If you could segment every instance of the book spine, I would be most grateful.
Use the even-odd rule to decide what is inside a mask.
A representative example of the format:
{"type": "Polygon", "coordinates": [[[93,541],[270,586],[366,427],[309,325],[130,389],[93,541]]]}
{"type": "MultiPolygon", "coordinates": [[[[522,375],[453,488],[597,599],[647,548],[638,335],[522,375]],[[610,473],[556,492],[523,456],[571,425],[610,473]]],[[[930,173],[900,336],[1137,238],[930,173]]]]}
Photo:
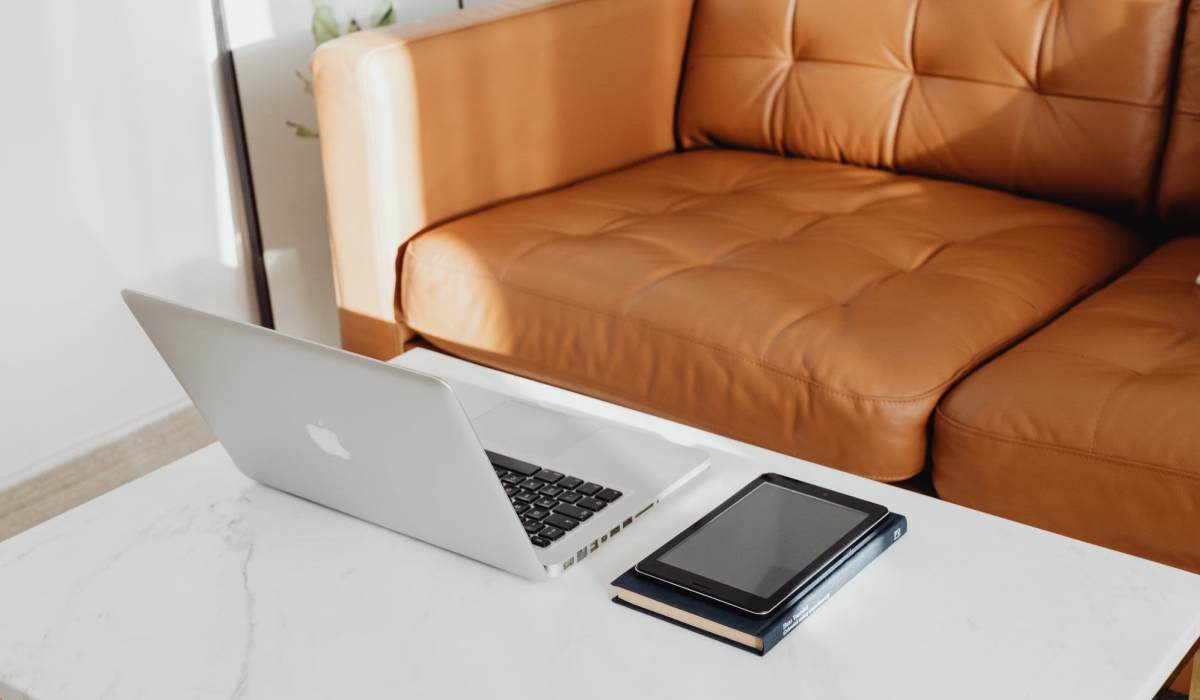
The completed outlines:
{"type": "Polygon", "coordinates": [[[885,531],[879,533],[825,578],[787,607],[761,635],[763,646],[761,654],[764,654],[796,628],[845,584],[907,532],[907,519],[901,516],[885,531]]]}

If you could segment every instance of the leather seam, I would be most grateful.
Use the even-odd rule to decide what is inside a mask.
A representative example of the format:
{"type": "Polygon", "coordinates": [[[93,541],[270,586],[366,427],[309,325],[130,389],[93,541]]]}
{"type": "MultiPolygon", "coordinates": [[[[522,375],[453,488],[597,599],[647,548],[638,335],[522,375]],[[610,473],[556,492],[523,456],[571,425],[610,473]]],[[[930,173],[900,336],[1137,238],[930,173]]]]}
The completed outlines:
{"type": "Polygon", "coordinates": [[[1197,335],[1197,331],[1158,320],[1120,311],[1114,309],[1085,307],[1073,310],[1077,313],[1086,314],[1103,315],[1119,319],[1123,321],[1138,322],[1162,329],[1172,330],[1187,336],[1197,335]]]}
{"type": "Polygon", "coordinates": [[[1104,365],[1109,368],[1142,376],[1146,374],[1115,362],[1091,355],[1065,350],[1059,350],[1050,348],[1018,347],[1011,350],[1007,354],[1011,355],[1028,354],[1053,355],[1077,358],[1104,365]]]}
{"type": "Polygon", "coordinates": [[[665,274],[659,275],[652,280],[640,287],[631,291],[625,300],[620,304],[621,312],[621,317],[624,317],[637,302],[641,296],[666,280],[679,275],[688,273],[698,269],[702,269],[706,266],[690,263],[671,270],[665,274]]]}
{"type": "Polygon", "coordinates": [[[682,152],[685,148],[684,136],[682,126],[684,93],[691,67],[692,46],[695,38],[697,9],[694,0],[688,12],[687,29],[684,39],[682,54],[679,58],[677,75],[678,79],[672,112],[672,133],[675,152],[682,152]]]}
{"type": "MultiPolygon", "coordinates": [[[[1162,111],[1166,107],[1162,104],[1147,104],[1125,99],[1102,96],[1075,95],[1063,93],[1038,91],[1031,88],[1028,84],[1016,85],[989,80],[928,72],[909,72],[898,70],[892,66],[881,66],[847,61],[805,58],[795,59],[792,63],[820,63],[881,70],[903,75],[959,82],[963,82],[1024,92],[1044,98],[1096,102],[1149,111],[1162,111]]],[[[700,60],[715,59],[741,59],[768,60],[779,63],[786,60],[775,56],[730,55],[699,55],[691,58],[700,60]]]]}
{"type": "Polygon", "coordinates": [[[1176,21],[1176,29],[1171,46],[1170,59],[1167,72],[1163,114],[1160,123],[1160,131],[1146,201],[1147,211],[1157,211],[1162,219],[1169,218],[1162,202],[1163,185],[1169,170],[1174,171],[1179,168],[1172,168],[1167,159],[1171,156],[1175,132],[1179,118],[1192,115],[1182,109],[1178,98],[1184,73],[1185,59],[1184,55],[1186,46],[1191,0],[1181,0],[1176,21]]]}
{"type": "MultiPolygon", "coordinates": [[[[429,337],[437,338],[449,346],[468,349],[472,353],[500,359],[497,365],[508,364],[527,368],[533,373],[567,376],[580,384],[592,385],[591,378],[573,373],[568,369],[562,371],[544,364],[472,347],[430,334],[425,334],[429,337]]],[[[667,412],[657,414],[637,408],[644,400],[626,391],[606,385],[602,388],[594,389],[600,395],[592,395],[605,401],[603,394],[623,400],[627,407],[689,426],[724,436],[721,426],[717,422],[680,415],[678,419],[671,416],[678,414],[667,412]]],[[[868,479],[887,482],[904,481],[920,474],[925,470],[923,466],[917,470],[900,475],[878,473],[874,474],[866,474],[842,469],[838,470],[868,479]]],[[[736,438],[732,438],[763,449],[769,449],[764,446],[736,438]]],[[[828,468],[836,468],[806,460],[814,464],[828,468]]]]}
{"type": "Polygon", "coordinates": [[[789,60],[776,96],[775,101],[778,106],[777,113],[772,114],[773,122],[772,129],[778,151],[782,154],[787,152],[788,121],[788,92],[795,77],[795,71],[797,64],[797,31],[796,16],[798,0],[791,0],[788,5],[786,21],[787,42],[786,53],[789,60]]]}
{"type": "Polygon", "coordinates": [[[1089,442],[1088,452],[1095,452],[1096,441],[1099,436],[1102,426],[1114,399],[1125,387],[1134,382],[1139,381],[1142,377],[1139,372],[1136,374],[1128,374],[1115,383],[1105,396],[1096,415],[1095,421],[1089,442]]]}
{"type": "Polygon", "coordinates": [[[1019,294],[993,281],[946,270],[940,270],[925,266],[914,269],[913,274],[923,272],[927,274],[940,275],[973,282],[1004,293],[1021,302],[1032,310],[1040,318],[1044,318],[1047,314],[1031,301],[1019,294]]]}
{"type": "MultiPolygon", "coordinates": [[[[634,209],[624,210],[621,214],[590,231],[579,233],[564,233],[550,228],[538,227],[542,231],[557,235],[535,243],[522,250],[506,264],[504,270],[497,276],[501,281],[505,281],[512,267],[533,252],[547,246],[569,239],[603,236],[613,238],[635,226],[658,217],[688,212],[694,209],[693,205],[706,203],[711,200],[711,195],[689,194],[673,202],[663,210],[650,212],[634,209]]],[[[659,250],[672,257],[679,257],[675,251],[667,246],[643,239],[632,239],[659,250]]],[[[699,261],[680,258],[681,262],[694,266],[699,266],[699,261]]],[[[750,235],[751,230],[743,229],[750,235]]]]}
{"type": "Polygon", "coordinates": [[[909,67],[908,79],[904,94],[898,104],[896,116],[890,126],[891,154],[887,167],[896,168],[900,132],[908,102],[912,92],[918,76],[916,61],[915,47],[917,23],[921,0],[913,0],[912,16],[908,30],[907,53],[909,67]]]}
{"type": "Polygon", "coordinates": [[[1033,68],[1033,82],[1031,89],[1040,94],[1042,82],[1042,61],[1051,20],[1059,8],[1058,0],[1050,0],[1047,4],[1047,9],[1041,20],[1038,37],[1037,49],[1034,57],[1033,68]]]}
{"type": "MultiPolygon", "coordinates": [[[[1200,474],[1193,473],[1160,465],[1142,462],[1112,455],[1085,451],[1080,449],[998,434],[991,431],[971,426],[949,417],[940,405],[935,412],[935,421],[945,426],[974,436],[996,441],[1075,456],[1095,461],[1130,467],[1194,481],[1200,481],[1200,474]]],[[[934,446],[936,450],[937,440],[935,427],[934,446]]]]}
{"type": "MultiPolygon", "coordinates": [[[[618,315],[607,311],[583,306],[497,278],[493,275],[486,275],[457,269],[443,264],[417,260],[418,256],[411,247],[407,254],[416,264],[429,265],[450,273],[486,279],[514,291],[546,301],[619,321],[632,323],[648,330],[696,345],[728,356],[796,381],[804,383],[829,394],[864,403],[889,404],[915,404],[940,395],[972,367],[976,366],[978,359],[994,352],[994,347],[973,354],[969,362],[955,370],[951,377],[920,393],[902,396],[865,395],[831,387],[811,378],[801,376],[730,349],[675,332],[641,319],[618,315]]],[[[406,317],[405,322],[415,328],[410,322],[406,317]]]]}

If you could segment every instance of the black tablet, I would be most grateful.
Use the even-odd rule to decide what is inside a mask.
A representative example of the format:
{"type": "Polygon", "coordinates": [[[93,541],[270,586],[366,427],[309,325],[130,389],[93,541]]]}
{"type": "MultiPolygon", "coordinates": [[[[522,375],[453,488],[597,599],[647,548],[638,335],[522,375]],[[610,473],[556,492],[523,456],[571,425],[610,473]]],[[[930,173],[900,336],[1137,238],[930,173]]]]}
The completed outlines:
{"type": "Polygon", "coordinates": [[[636,566],[635,571],[757,615],[767,615],[887,515],[888,508],[773,473],[757,478],[636,566]]]}

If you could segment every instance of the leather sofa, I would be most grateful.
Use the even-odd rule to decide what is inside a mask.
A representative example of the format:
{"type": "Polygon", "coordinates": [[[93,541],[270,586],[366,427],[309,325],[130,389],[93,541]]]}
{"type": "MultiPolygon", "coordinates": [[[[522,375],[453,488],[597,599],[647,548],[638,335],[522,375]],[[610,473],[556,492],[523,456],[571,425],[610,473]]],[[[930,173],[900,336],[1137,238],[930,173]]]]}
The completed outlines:
{"type": "Polygon", "coordinates": [[[421,23],[357,33],[323,45],[313,63],[343,340],[348,349],[387,359],[418,340],[466,358],[571,388],[876,479],[902,481],[929,471],[944,498],[1200,572],[1200,298],[1192,281],[1200,270],[1198,238],[1164,238],[1200,231],[1200,1],[1170,0],[908,0],[889,4],[856,0],[509,0],[421,23]]]}

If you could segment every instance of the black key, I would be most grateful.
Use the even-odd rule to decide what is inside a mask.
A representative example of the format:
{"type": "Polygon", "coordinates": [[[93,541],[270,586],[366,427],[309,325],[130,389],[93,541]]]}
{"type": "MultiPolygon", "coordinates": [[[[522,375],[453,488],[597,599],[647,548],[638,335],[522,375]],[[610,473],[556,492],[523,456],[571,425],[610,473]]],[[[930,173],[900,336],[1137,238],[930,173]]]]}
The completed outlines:
{"type": "Polygon", "coordinates": [[[551,541],[540,536],[531,535],[530,538],[531,543],[539,547],[546,547],[550,545],[551,541]]]}
{"type": "Polygon", "coordinates": [[[533,476],[535,478],[548,483],[554,483],[564,478],[563,474],[550,470],[542,469],[533,476]]]}
{"type": "Polygon", "coordinates": [[[548,525],[563,530],[568,531],[573,529],[579,524],[576,520],[557,514],[550,514],[543,522],[548,525]]]}
{"type": "Polygon", "coordinates": [[[574,503],[583,497],[581,495],[572,491],[565,491],[557,496],[558,500],[562,502],[570,503],[574,503]]]}
{"type": "Polygon", "coordinates": [[[542,496],[537,499],[534,503],[535,507],[546,509],[553,509],[557,503],[556,499],[542,496]]]}
{"type": "Polygon", "coordinates": [[[621,497],[622,493],[610,488],[606,488],[595,495],[595,497],[604,501],[611,503],[621,497]]]}
{"type": "Polygon", "coordinates": [[[527,491],[522,491],[514,497],[515,500],[524,503],[532,503],[538,499],[537,494],[527,491]]]}
{"type": "Polygon", "coordinates": [[[583,480],[573,477],[567,477],[556,483],[557,485],[565,489],[573,489],[582,484],[583,480]]]}
{"type": "Polygon", "coordinates": [[[511,496],[515,495],[518,491],[517,487],[511,486],[505,486],[504,489],[506,495],[511,496]]]}
{"type": "Polygon", "coordinates": [[[515,512],[519,515],[531,509],[530,505],[519,503],[514,503],[513,505],[515,512]]]}
{"type": "Polygon", "coordinates": [[[577,506],[593,511],[599,511],[606,507],[607,503],[603,501],[594,498],[586,497],[578,501],[577,506]]]}
{"type": "Polygon", "coordinates": [[[575,488],[575,491],[584,495],[591,496],[602,490],[603,487],[594,483],[589,482],[575,488]]]}
{"type": "Polygon", "coordinates": [[[487,452],[487,456],[494,466],[517,472],[526,476],[532,476],[540,469],[536,466],[499,454],[487,452]]]}
{"type": "Polygon", "coordinates": [[[557,486],[553,485],[549,485],[542,488],[539,492],[541,494],[548,497],[555,497],[562,493],[563,489],[557,486]]]}
{"type": "Polygon", "coordinates": [[[527,533],[531,534],[535,534],[542,530],[544,526],[541,522],[535,521],[532,521],[524,523],[524,528],[527,533]]]}
{"type": "Polygon", "coordinates": [[[525,513],[525,517],[537,520],[541,520],[550,514],[550,511],[542,508],[535,508],[530,509],[525,513]]]}
{"type": "Polygon", "coordinates": [[[573,505],[560,503],[554,508],[554,512],[581,521],[591,518],[592,512],[573,505]]]}
{"type": "Polygon", "coordinates": [[[501,477],[501,481],[506,484],[512,485],[516,485],[520,484],[526,480],[526,477],[516,474],[509,474],[501,477]]]}
{"type": "Polygon", "coordinates": [[[511,472],[503,468],[498,466],[494,466],[494,469],[497,476],[502,478],[511,472]]]}
{"type": "Polygon", "coordinates": [[[564,534],[565,534],[563,530],[553,527],[547,527],[539,533],[539,536],[551,540],[557,540],[564,534]]]}

